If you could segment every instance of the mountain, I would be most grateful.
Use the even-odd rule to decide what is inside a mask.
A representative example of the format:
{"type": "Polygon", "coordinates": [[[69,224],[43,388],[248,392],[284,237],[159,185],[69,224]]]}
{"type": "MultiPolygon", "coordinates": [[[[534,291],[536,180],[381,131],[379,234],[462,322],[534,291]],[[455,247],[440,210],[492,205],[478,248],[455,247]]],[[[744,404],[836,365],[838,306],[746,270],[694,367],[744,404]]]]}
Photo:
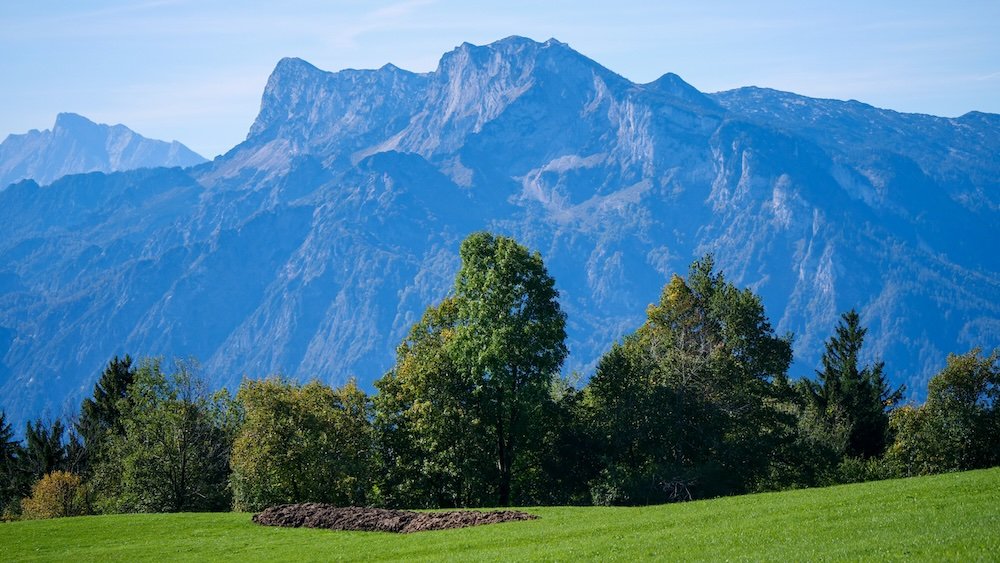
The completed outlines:
{"type": "Polygon", "coordinates": [[[0,189],[20,180],[31,179],[45,186],[66,175],[98,171],[107,172],[153,167],[193,166],[207,160],[176,141],[170,143],[145,138],[121,124],[112,126],[94,123],[84,117],[71,113],[62,113],[57,116],[55,124],[51,130],[32,130],[25,134],[11,134],[0,145],[0,189]]]}
{"type": "Polygon", "coordinates": [[[810,375],[841,312],[856,306],[869,329],[868,358],[883,357],[889,377],[918,399],[948,353],[1000,345],[1000,260],[997,256],[1000,116],[974,113],[955,119],[897,113],[854,102],[820,100],[755,88],[705,95],[672,73],[648,84],[634,84],[557,41],[538,42],[516,36],[483,46],[464,44],[443,56],[436,71],[418,75],[389,65],[376,70],[323,71],[299,59],[282,59],[272,73],[246,140],[215,161],[188,169],[157,169],[63,177],[45,188],[26,180],[0,193],[0,399],[13,418],[74,411],[113,354],[196,356],[213,385],[234,387],[243,378],[275,373],[339,383],[354,375],[367,387],[392,364],[394,348],[426,308],[446,295],[458,266],[458,242],[480,228],[508,234],[542,253],[567,310],[571,369],[589,375],[597,358],[614,340],[635,329],[673,272],[685,273],[691,260],[711,251],[728,278],[759,293],[778,332],[795,334],[794,376],[810,375]]]}

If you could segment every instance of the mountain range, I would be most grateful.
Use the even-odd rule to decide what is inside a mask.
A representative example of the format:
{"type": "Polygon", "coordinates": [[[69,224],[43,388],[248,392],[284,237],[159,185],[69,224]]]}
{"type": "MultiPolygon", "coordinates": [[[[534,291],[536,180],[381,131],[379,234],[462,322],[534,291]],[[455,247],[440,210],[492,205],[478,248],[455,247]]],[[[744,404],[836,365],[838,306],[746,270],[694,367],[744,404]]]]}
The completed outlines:
{"type": "Polygon", "coordinates": [[[672,273],[685,273],[690,261],[710,252],[727,278],[760,294],[778,333],[793,333],[796,359],[790,376],[811,375],[841,312],[857,307],[869,329],[865,360],[885,359],[888,377],[919,400],[948,353],[1000,346],[1000,263],[995,248],[1000,226],[1000,116],[974,112],[955,118],[899,113],[852,101],[823,100],[754,87],[706,95],[671,73],[647,84],[635,84],[561,43],[513,37],[482,46],[464,44],[444,55],[435,71],[415,74],[389,64],[376,70],[323,71],[299,59],[282,59],[272,73],[246,140],[212,162],[190,167],[65,176],[49,184],[27,180],[0,190],[0,406],[15,420],[74,411],[114,354],[196,357],[212,385],[234,388],[242,378],[278,373],[337,384],[355,375],[367,389],[392,364],[394,348],[426,308],[446,295],[458,270],[458,242],[480,228],[508,234],[541,253],[557,284],[568,320],[570,358],[565,369],[587,375],[610,344],[636,328],[672,273]]]}
{"type": "Polygon", "coordinates": [[[109,172],[151,167],[185,167],[207,162],[204,158],[177,141],[170,142],[148,139],[120,124],[112,126],[95,123],[82,116],[71,113],[59,113],[51,130],[32,130],[24,134],[10,134],[0,145],[0,188],[24,179],[31,179],[42,185],[46,185],[66,175],[90,172],[109,172]]]}

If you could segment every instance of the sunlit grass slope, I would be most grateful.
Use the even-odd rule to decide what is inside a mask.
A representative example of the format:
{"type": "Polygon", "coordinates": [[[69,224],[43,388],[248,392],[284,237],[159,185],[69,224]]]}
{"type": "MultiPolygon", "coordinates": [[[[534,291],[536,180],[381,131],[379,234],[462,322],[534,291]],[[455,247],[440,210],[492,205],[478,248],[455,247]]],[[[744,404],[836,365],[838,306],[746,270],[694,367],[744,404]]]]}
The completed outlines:
{"type": "Polygon", "coordinates": [[[732,559],[774,560],[865,559],[983,560],[1000,559],[1000,468],[989,470],[807,490],[744,496],[681,504],[636,508],[560,507],[527,509],[542,518],[534,521],[407,535],[268,528],[253,525],[248,514],[117,515],[0,524],[0,560],[108,561],[173,560],[353,560],[541,560],[732,559]]]}

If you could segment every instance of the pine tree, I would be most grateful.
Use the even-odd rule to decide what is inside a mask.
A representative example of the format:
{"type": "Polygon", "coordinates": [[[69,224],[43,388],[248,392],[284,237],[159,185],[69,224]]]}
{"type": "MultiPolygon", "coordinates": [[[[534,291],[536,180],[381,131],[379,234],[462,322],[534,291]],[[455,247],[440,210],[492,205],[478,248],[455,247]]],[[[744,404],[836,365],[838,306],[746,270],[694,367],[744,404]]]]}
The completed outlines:
{"type": "Polygon", "coordinates": [[[19,498],[22,492],[19,486],[19,458],[22,454],[21,446],[13,437],[13,430],[4,412],[0,410],[0,517],[4,514],[9,504],[19,498]]]}
{"type": "Polygon", "coordinates": [[[133,383],[135,376],[132,358],[126,354],[124,358],[114,357],[108,364],[94,388],[93,396],[84,400],[81,409],[80,418],[76,427],[91,458],[98,458],[104,442],[108,434],[119,435],[123,432],[120,403],[127,395],[128,387],[133,383]]]}
{"type": "Polygon", "coordinates": [[[21,467],[34,481],[55,470],[65,470],[67,466],[67,454],[63,439],[65,427],[61,420],[57,419],[50,424],[46,424],[43,420],[39,419],[34,422],[28,422],[26,426],[26,445],[21,467]]]}
{"type": "Polygon", "coordinates": [[[860,355],[867,329],[861,326],[858,313],[854,309],[843,314],[834,334],[826,343],[822,360],[822,370],[817,371],[818,380],[806,382],[806,396],[830,426],[841,424],[847,427],[847,438],[843,454],[852,457],[870,458],[882,456],[889,442],[889,418],[888,411],[900,402],[904,388],[891,389],[884,374],[884,361],[859,367],[860,355]]]}

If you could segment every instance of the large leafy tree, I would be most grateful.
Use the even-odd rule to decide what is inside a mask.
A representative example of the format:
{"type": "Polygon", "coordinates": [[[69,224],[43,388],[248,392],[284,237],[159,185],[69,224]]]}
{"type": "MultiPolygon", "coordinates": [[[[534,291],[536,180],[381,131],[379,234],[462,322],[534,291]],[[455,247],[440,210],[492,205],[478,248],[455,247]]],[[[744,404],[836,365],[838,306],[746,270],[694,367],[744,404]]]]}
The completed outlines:
{"type": "Polygon", "coordinates": [[[711,255],[693,263],[686,279],[675,275],[664,288],[659,303],[649,307],[645,324],[602,357],[587,390],[596,432],[606,443],[603,477],[594,484],[594,501],[605,503],[648,503],[740,492],[752,487],[766,473],[770,455],[778,446],[788,422],[777,407],[791,358],[790,339],[775,336],[759,298],[749,290],[740,290],[716,273],[711,255]]]}
{"type": "Polygon", "coordinates": [[[160,359],[142,360],[124,400],[120,400],[122,434],[110,437],[110,454],[94,469],[105,483],[118,482],[118,488],[103,490],[103,509],[108,510],[148,512],[165,512],[226,509],[230,503],[227,489],[229,440],[225,424],[225,400],[209,395],[203,380],[197,376],[192,365],[178,361],[172,373],[165,373],[160,359]]]}
{"type": "Polygon", "coordinates": [[[492,462],[492,442],[479,412],[475,381],[470,373],[459,370],[452,354],[454,331],[457,321],[457,307],[453,298],[448,298],[437,306],[430,307],[397,349],[397,360],[394,368],[376,383],[379,393],[374,396],[377,457],[379,468],[379,502],[392,506],[419,507],[450,507],[489,504],[495,466],[492,462]]]}
{"type": "Polygon", "coordinates": [[[914,475],[982,468],[1000,464],[1000,350],[994,350],[986,356],[977,348],[964,355],[949,355],[946,367],[930,380],[927,402],[918,408],[906,407],[894,412],[891,423],[896,432],[896,438],[887,455],[907,475],[914,475]]]}
{"type": "Polygon", "coordinates": [[[421,456],[432,461],[424,475],[400,477],[411,482],[427,478],[455,503],[510,503],[520,456],[532,437],[539,432],[541,407],[565,357],[565,317],[558,303],[558,294],[538,252],[532,253],[511,238],[481,232],[470,235],[460,246],[461,265],[451,296],[440,306],[429,311],[400,348],[395,368],[379,383],[382,393],[394,396],[379,403],[380,434],[388,437],[394,449],[387,454],[392,468],[407,465],[400,456],[421,456]],[[477,494],[468,493],[475,478],[485,484],[471,487],[477,494]]]}
{"type": "Polygon", "coordinates": [[[828,427],[842,427],[844,435],[843,453],[848,456],[868,459],[883,455],[889,441],[889,411],[901,400],[903,388],[891,389],[884,374],[884,362],[860,366],[860,357],[867,329],[860,325],[860,318],[855,309],[843,314],[834,334],[825,344],[825,351],[822,357],[822,369],[817,372],[817,380],[803,380],[804,396],[828,427]]]}
{"type": "Polygon", "coordinates": [[[349,505],[365,504],[372,480],[370,402],[366,394],[352,381],[340,388],[333,389],[317,381],[302,385],[276,377],[263,380],[245,380],[235,398],[244,416],[234,443],[231,461],[232,474],[230,481],[234,495],[234,505],[237,510],[257,510],[275,504],[312,501],[349,505]]]}
{"type": "Polygon", "coordinates": [[[565,344],[565,315],[558,304],[558,294],[539,254],[530,252],[511,238],[480,232],[470,236],[461,244],[460,255],[463,263],[456,277],[454,296],[457,306],[457,321],[454,339],[454,356],[459,369],[470,375],[475,383],[479,412],[495,442],[495,458],[498,471],[497,494],[500,505],[507,506],[510,501],[512,477],[519,450],[528,436],[535,432],[533,415],[546,398],[553,378],[557,376],[567,352],[565,344]]]}

